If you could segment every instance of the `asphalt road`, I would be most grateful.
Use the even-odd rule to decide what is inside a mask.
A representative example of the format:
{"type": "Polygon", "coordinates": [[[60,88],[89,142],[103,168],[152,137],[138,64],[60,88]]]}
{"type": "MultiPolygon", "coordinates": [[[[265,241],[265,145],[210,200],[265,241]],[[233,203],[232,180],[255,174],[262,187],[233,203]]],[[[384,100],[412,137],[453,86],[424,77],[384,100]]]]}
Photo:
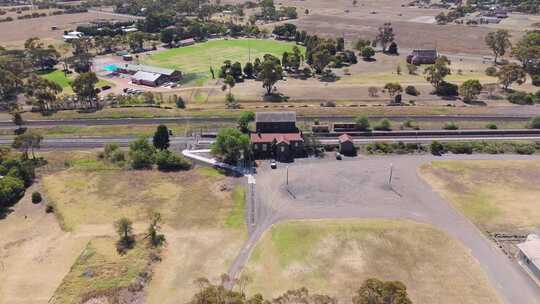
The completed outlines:
{"type": "MultiPolygon", "coordinates": [[[[25,126],[30,127],[49,127],[70,125],[75,126],[129,125],[149,125],[166,124],[197,123],[232,123],[236,122],[237,118],[217,117],[166,117],[144,118],[116,118],[94,119],[76,119],[54,120],[29,120],[25,122],[25,126]]],[[[385,118],[395,121],[404,121],[411,118],[417,121],[512,121],[525,122],[529,120],[532,116],[528,114],[524,115],[435,115],[413,116],[370,116],[373,120],[385,118]]],[[[320,121],[349,122],[353,122],[356,117],[350,116],[316,116],[311,117],[299,116],[297,118],[298,122],[312,122],[315,118],[320,121]]],[[[0,128],[15,128],[14,124],[10,121],[0,121],[0,128]]]]}
{"type": "Polygon", "coordinates": [[[435,157],[426,155],[415,156],[362,157],[342,161],[330,160],[300,160],[286,168],[283,164],[276,170],[269,170],[265,164],[255,176],[256,180],[253,206],[247,209],[256,214],[247,214],[250,236],[230,268],[228,273],[232,277],[237,277],[247,262],[254,247],[264,232],[274,224],[287,220],[302,219],[377,218],[388,219],[406,219],[433,225],[443,230],[463,243],[477,260],[505,304],[540,304],[540,290],[529,276],[514,262],[510,260],[472,223],[441,198],[438,194],[417,175],[417,168],[422,164],[437,159],[540,159],[536,156],[501,155],[493,156],[478,155],[468,156],[453,156],[435,157]],[[392,187],[388,182],[391,163],[393,167],[392,187]],[[285,185],[287,169],[289,185],[285,185]]]}

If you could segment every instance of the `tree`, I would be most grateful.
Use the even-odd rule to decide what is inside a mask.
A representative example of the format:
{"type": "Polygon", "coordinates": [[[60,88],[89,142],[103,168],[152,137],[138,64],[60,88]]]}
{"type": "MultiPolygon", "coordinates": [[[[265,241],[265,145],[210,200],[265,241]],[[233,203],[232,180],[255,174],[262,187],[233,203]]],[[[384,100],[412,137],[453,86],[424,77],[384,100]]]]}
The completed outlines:
{"type": "Polygon", "coordinates": [[[511,48],[510,38],[511,36],[507,30],[500,29],[496,31],[488,33],[485,38],[485,41],[487,45],[492,51],[495,57],[493,62],[497,63],[497,57],[504,56],[507,50],[511,48]]]}
{"type": "Polygon", "coordinates": [[[161,42],[166,44],[170,47],[172,47],[172,42],[173,42],[175,37],[175,33],[174,29],[163,29],[160,33],[160,38],[161,42]]]}
{"type": "Polygon", "coordinates": [[[248,136],[242,133],[236,128],[225,128],[220,130],[217,136],[215,142],[211,146],[212,154],[216,155],[222,158],[224,162],[235,165],[242,157],[246,157],[250,153],[249,140],[248,136]]]}
{"type": "Polygon", "coordinates": [[[35,149],[39,149],[42,141],[43,140],[43,136],[37,133],[33,132],[26,132],[15,137],[12,146],[16,149],[21,149],[23,154],[23,159],[28,159],[28,150],[31,150],[32,158],[35,159],[35,155],[34,153],[35,149]]]}
{"type": "Polygon", "coordinates": [[[241,113],[238,119],[238,126],[241,131],[241,132],[246,133],[249,131],[249,123],[255,120],[255,113],[251,111],[245,111],[241,113]]]}
{"type": "Polygon", "coordinates": [[[278,81],[282,79],[283,70],[280,64],[275,60],[265,59],[261,65],[261,69],[259,76],[263,83],[262,87],[266,89],[266,95],[270,95],[274,86],[278,81]]]}
{"type": "Polygon", "coordinates": [[[384,25],[383,26],[378,28],[378,33],[376,37],[376,42],[381,44],[382,49],[386,54],[388,44],[392,43],[394,41],[395,37],[391,23],[384,23],[384,25]]]}
{"type": "Polygon", "coordinates": [[[384,282],[377,279],[372,278],[366,280],[358,290],[352,300],[352,304],[412,304],[412,301],[408,297],[405,285],[398,281],[388,281],[384,282]]]}
{"type": "Polygon", "coordinates": [[[371,41],[361,38],[359,38],[355,43],[354,48],[359,51],[361,51],[366,47],[370,46],[371,45],[371,41]]]}
{"type": "Polygon", "coordinates": [[[98,82],[98,78],[94,72],[87,72],[78,75],[71,83],[71,87],[79,99],[80,101],[84,101],[88,103],[92,108],[93,106],[92,102],[97,96],[95,86],[98,82]]]}
{"type": "Polygon", "coordinates": [[[489,83],[491,84],[485,84],[482,88],[488,92],[488,98],[492,98],[494,97],[494,93],[497,91],[498,85],[493,83],[489,83]]]}
{"type": "Polygon", "coordinates": [[[14,111],[10,111],[10,113],[12,116],[12,122],[17,126],[17,130],[16,133],[18,134],[23,133],[21,130],[25,122],[22,116],[18,110],[12,110],[14,111]]]}
{"type": "Polygon", "coordinates": [[[395,95],[402,92],[403,90],[402,86],[398,83],[397,82],[395,83],[387,83],[384,87],[384,91],[385,89],[388,93],[391,99],[393,99],[395,95]]]}
{"type": "Polygon", "coordinates": [[[503,66],[498,71],[497,75],[499,82],[506,91],[513,83],[517,83],[519,85],[523,84],[526,80],[526,75],[525,70],[515,63],[511,63],[503,66]]]}
{"type": "Polygon", "coordinates": [[[336,41],[336,49],[339,53],[340,52],[344,51],[345,46],[345,42],[343,37],[338,37],[336,41]]]}
{"type": "Polygon", "coordinates": [[[394,55],[398,55],[399,51],[398,52],[398,47],[397,43],[393,41],[390,45],[388,49],[388,53],[394,55]]]}
{"type": "Polygon", "coordinates": [[[371,129],[369,119],[367,116],[359,116],[361,117],[357,117],[355,121],[356,127],[358,130],[363,131],[368,131],[371,129]]]}
{"type": "Polygon", "coordinates": [[[12,72],[3,68],[0,65],[0,102],[8,101],[15,98],[19,89],[22,85],[21,79],[12,72]]]}
{"type": "Polygon", "coordinates": [[[445,150],[444,146],[439,142],[437,141],[433,141],[430,145],[430,150],[433,155],[435,155],[439,156],[443,154],[444,154],[445,150]]]}
{"type": "Polygon", "coordinates": [[[254,67],[252,63],[251,62],[247,62],[244,66],[243,72],[247,78],[253,78],[254,72],[254,67]]]}
{"type": "Polygon", "coordinates": [[[436,59],[436,63],[424,69],[424,73],[426,76],[426,80],[434,86],[437,91],[443,82],[445,77],[451,74],[451,70],[450,70],[449,66],[451,62],[446,56],[442,56],[436,59]]]}
{"type": "Polygon", "coordinates": [[[147,236],[150,240],[150,244],[154,247],[159,247],[165,243],[165,238],[164,234],[160,233],[161,227],[160,223],[162,222],[161,214],[157,212],[153,212],[150,219],[150,224],[148,230],[147,236]]]}
{"type": "Polygon", "coordinates": [[[313,53],[312,62],[312,64],[317,74],[321,74],[322,72],[331,61],[332,60],[332,56],[330,52],[326,49],[323,49],[313,53]]]}
{"type": "Polygon", "coordinates": [[[114,223],[114,226],[119,237],[119,240],[117,244],[117,251],[124,254],[127,249],[131,248],[134,242],[132,222],[126,218],[121,218],[114,223]]]}
{"type": "Polygon", "coordinates": [[[532,75],[536,75],[540,74],[540,30],[536,30],[527,32],[519,41],[515,46],[512,51],[512,55],[521,62],[522,66],[528,73],[532,75]]]}
{"type": "Polygon", "coordinates": [[[130,147],[129,154],[131,162],[131,167],[134,169],[148,169],[152,168],[152,166],[155,160],[155,150],[154,146],[149,143],[147,137],[141,137],[129,144],[129,149],[130,147]]]}
{"type": "Polygon", "coordinates": [[[27,82],[27,86],[26,95],[30,97],[34,104],[37,104],[43,114],[44,113],[51,111],[59,93],[62,92],[62,87],[57,83],[47,79],[38,76],[34,74],[32,74],[27,82]]]}
{"type": "Polygon", "coordinates": [[[459,88],[459,92],[463,97],[463,101],[467,103],[475,100],[476,98],[480,93],[482,89],[482,86],[479,80],[472,80],[472,79],[464,82],[459,88]]]}
{"type": "Polygon", "coordinates": [[[169,148],[170,142],[169,136],[169,132],[168,128],[164,125],[159,125],[153,137],[153,144],[155,148],[161,150],[165,150],[169,148]]]}
{"type": "Polygon", "coordinates": [[[222,86],[222,90],[226,90],[228,87],[228,94],[231,94],[231,91],[233,87],[234,87],[236,83],[235,78],[231,75],[227,75],[224,80],[224,85],[222,86]]]}
{"type": "Polygon", "coordinates": [[[365,59],[363,60],[370,60],[375,54],[375,50],[371,47],[367,46],[363,48],[361,52],[361,56],[365,59]]]}
{"type": "Polygon", "coordinates": [[[128,34],[127,39],[128,44],[131,50],[135,52],[139,52],[143,49],[145,37],[145,34],[142,32],[136,31],[138,32],[132,32],[128,34]]]}
{"type": "Polygon", "coordinates": [[[370,97],[377,97],[378,89],[379,88],[375,87],[372,86],[368,88],[368,92],[370,97]]]}

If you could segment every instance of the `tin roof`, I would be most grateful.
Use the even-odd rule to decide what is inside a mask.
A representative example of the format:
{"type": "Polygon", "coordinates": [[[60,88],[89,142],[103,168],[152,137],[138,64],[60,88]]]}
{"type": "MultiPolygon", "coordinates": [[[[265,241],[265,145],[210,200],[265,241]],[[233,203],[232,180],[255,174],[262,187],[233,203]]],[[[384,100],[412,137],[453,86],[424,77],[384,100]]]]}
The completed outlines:
{"type": "Polygon", "coordinates": [[[147,81],[154,82],[162,76],[162,74],[156,73],[147,72],[143,71],[137,71],[132,77],[132,79],[139,81],[147,81]]]}
{"type": "Polygon", "coordinates": [[[296,113],[294,112],[289,111],[287,112],[257,112],[256,114],[255,121],[258,122],[296,122],[296,113]]]}
{"type": "Polygon", "coordinates": [[[120,66],[119,67],[119,68],[132,71],[139,71],[165,75],[167,76],[171,76],[175,71],[176,70],[163,68],[144,65],[129,64],[125,64],[120,66]]]}

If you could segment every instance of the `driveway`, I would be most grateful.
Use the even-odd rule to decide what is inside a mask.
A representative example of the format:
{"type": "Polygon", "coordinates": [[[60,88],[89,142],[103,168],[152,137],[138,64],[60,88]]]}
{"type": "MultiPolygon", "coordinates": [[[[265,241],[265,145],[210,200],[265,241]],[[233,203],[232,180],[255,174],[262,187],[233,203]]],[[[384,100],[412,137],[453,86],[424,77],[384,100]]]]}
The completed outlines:
{"type": "Polygon", "coordinates": [[[523,272],[516,263],[511,261],[466,218],[459,213],[438,195],[417,175],[417,170],[420,165],[435,159],[540,159],[536,156],[502,155],[456,155],[436,157],[430,155],[408,156],[368,157],[362,156],[357,158],[338,161],[331,159],[316,160],[312,159],[300,160],[286,168],[283,163],[276,171],[262,168],[256,176],[252,201],[248,200],[247,216],[250,236],[229,271],[229,275],[236,278],[247,261],[254,246],[265,231],[274,224],[284,220],[307,219],[365,218],[406,219],[434,225],[462,242],[479,262],[502,299],[505,303],[536,304],[540,303],[540,290],[528,275],[523,272]],[[389,181],[392,165],[392,181],[390,186],[389,181]]]}

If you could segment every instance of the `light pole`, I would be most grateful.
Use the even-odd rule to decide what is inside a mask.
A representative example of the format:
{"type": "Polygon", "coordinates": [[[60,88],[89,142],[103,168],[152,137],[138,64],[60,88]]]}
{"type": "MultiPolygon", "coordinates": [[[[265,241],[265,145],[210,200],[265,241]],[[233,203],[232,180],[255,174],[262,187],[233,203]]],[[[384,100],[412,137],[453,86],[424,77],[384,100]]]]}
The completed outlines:
{"type": "Polygon", "coordinates": [[[288,173],[288,170],[289,168],[287,164],[286,169],[286,184],[288,187],[288,182],[289,180],[288,175],[289,177],[288,173]]]}

